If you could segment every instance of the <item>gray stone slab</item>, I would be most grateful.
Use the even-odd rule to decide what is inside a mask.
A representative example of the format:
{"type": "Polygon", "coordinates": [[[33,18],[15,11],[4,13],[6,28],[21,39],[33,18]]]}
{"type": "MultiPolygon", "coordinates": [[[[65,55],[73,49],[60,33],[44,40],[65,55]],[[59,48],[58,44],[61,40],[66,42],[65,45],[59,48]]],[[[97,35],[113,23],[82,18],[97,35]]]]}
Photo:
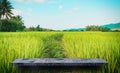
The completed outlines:
{"type": "Polygon", "coordinates": [[[108,64],[105,60],[96,58],[29,58],[31,59],[27,58],[19,58],[21,59],[17,59],[11,63],[13,64],[11,65],[18,66],[104,66],[108,64]]]}

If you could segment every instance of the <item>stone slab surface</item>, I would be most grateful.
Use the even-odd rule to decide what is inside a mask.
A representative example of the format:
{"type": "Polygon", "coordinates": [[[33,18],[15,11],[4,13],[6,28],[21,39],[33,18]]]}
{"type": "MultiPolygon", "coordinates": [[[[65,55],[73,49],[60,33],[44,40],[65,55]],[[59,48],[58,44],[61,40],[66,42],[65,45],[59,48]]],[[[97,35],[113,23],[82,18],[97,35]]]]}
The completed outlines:
{"type": "Polygon", "coordinates": [[[16,59],[16,60],[12,62],[12,65],[17,66],[104,66],[108,64],[105,60],[97,58],[18,58],[20,59],[16,59]]]}

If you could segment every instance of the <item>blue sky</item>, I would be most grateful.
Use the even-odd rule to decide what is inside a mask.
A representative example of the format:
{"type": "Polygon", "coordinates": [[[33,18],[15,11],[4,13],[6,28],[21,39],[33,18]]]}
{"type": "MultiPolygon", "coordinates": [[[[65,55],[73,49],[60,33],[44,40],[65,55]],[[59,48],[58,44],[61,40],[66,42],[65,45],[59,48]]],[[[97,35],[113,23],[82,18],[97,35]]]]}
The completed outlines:
{"type": "Polygon", "coordinates": [[[24,23],[27,27],[40,25],[41,27],[53,29],[59,30],[71,28],[77,28],[84,27],[88,25],[101,25],[105,24],[114,23],[120,22],[120,0],[9,0],[12,4],[15,9],[13,9],[14,16],[15,15],[21,15],[23,18],[24,23]]]}

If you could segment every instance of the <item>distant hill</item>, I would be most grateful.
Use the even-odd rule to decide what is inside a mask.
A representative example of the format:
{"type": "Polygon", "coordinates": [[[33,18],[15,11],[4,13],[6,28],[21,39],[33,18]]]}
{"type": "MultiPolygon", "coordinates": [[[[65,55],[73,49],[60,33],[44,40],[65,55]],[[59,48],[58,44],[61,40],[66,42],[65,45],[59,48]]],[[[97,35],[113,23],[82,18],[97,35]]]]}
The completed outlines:
{"type": "Polygon", "coordinates": [[[112,29],[116,29],[120,28],[120,23],[113,23],[115,24],[110,24],[102,25],[102,27],[106,27],[112,29]]]}
{"type": "MultiPolygon", "coordinates": [[[[120,23],[115,23],[113,24],[107,24],[100,26],[102,27],[106,27],[111,29],[112,30],[120,30],[120,23]]],[[[85,31],[87,29],[85,28],[72,28],[68,29],[63,30],[65,31],[85,31]]]]}

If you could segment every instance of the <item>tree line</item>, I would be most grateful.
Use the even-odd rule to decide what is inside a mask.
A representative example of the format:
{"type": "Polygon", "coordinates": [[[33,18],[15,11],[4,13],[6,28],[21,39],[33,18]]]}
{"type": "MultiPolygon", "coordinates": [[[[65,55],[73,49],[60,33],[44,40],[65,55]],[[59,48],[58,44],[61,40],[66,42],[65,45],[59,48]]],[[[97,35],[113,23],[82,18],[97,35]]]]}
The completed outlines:
{"type": "Polygon", "coordinates": [[[86,26],[86,31],[103,31],[104,32],[112,30],[111,29],[107,27],[100,26],[96,25],[88,25],[90,26],[86,26]]]}
{"type": "Polygon", "coordinates": [[[34,26],[27,28],[25,28],[24,31],[55,31],[55,30],[44,28],[40,27],[40,25],[35,26],[37,27],[32,27],[34,26]]]}

